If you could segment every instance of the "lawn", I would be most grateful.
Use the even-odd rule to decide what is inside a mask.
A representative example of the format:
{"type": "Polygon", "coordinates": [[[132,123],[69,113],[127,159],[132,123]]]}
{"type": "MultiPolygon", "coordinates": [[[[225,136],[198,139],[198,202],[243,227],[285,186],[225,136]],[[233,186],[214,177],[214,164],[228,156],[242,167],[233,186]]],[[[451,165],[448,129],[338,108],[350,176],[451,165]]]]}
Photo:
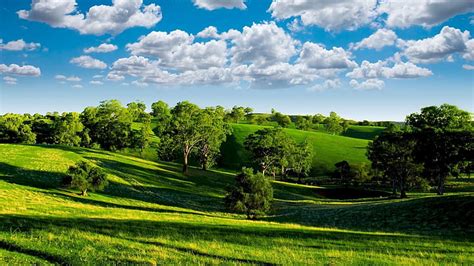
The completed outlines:
{"type": "MultiPolygon", "coordinates": [[[[335,135],[319,132],[314,132],[291,129],[283,129],[289,136],[299,142],[307,141],[311,144],[313,156],[312,169],[311,176],[330,175],[334,169],[334,164],[345,159],[350,163],[368,163],[366,156],[366,148],[368,144],[368,140],[359,139],[335,135]]],[[[259,125],[237,124],[232,124],[233,133],[223,145],[221,149],[222,151],[221,165],[228,168],[238,169],[243,165],[247,165],[251,164],[248,153],[244,147],[244,141],[247,136],[264,127],[259,125]]]]}
{"type": "Polygon", "coordinates": [[[204,172],[193,168],[187,177],[179,173],[180,165],[154,162],[119,154],[89,149],[54,146],[36,146],[0,144],[0,264],[168,264],[255,264],[365,265],[370,264],[385,265],[474,264],[473,222],[474,196],[472,192],[462,192],[462,184],[473,184],[468,180],[458,181],[444,197],[424,193],[409,194],[410,198],[402,200],[391,200],[383,198],[330,199],[320,192],[324,188],[273,181],[275,193],[275,208],[271,215],[259,221],[248,221],[241,215],[226,213],[222,201],[226,187],[233,183],[233,174],[221,171],[204,172]],[[80,160],[88,160],[103,168],[109,175],[111,185],[104,191],[85,197],[78,196],[77,191],[60,188],[60,181],[68,167],[80,160]]]}

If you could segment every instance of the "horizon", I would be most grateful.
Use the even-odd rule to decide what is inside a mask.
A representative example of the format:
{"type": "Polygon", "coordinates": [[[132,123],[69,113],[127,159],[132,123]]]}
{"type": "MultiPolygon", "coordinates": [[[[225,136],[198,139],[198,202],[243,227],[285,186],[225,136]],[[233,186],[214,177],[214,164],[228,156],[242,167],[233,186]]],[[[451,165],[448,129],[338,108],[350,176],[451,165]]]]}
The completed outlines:
{"type": "Polygon", "coordinates": [[[117,99],[125,104],[137,100],[149,105],[160,99],[171,105],[187,100],[202,107],[220,105],[228,109],[235,105],[252,107],[257,112],[267,113],[273,108],[282,113],[300,115],[335,112],[346,119],[377,121],[404,121],[406,115],[417,112],[424,107],[448,103],[473,113],[474,63],[474,43],[470,30],[474,22],[472,5],[467,1],[458,1],[455,8],[448,8],[442,3],[434,7],[422,2],[403,14],[404,2],[392,3],[372,0],[353,3],[347,13],[339,14],[339,6],[324,2],[314,5],[302,5],[295,9],[288,8],[288,1],[278,0],[255,1],[235,0],[225,3],[211,0],[147,1],[124,2],[107,0],[94,2],[66,0],[63,5],[48,3],[50,9],[33,2],[7,0],[2,3],[0,13],[5,24],[0,35],[0,114],[13,113],[79,112],[86,107],[98,105],[102,100],[117,99]],[[126,9],[133,14],[132,19],[121,21],[106,15],[126,9]],[[90,16],[99,4],[105,6],[102,21],[90,16]],[[339,16],[323,17],[318,9],[332,12],[339,16]],[[416,12],[425,12],[424,16],[418,17],[416,12]]]}

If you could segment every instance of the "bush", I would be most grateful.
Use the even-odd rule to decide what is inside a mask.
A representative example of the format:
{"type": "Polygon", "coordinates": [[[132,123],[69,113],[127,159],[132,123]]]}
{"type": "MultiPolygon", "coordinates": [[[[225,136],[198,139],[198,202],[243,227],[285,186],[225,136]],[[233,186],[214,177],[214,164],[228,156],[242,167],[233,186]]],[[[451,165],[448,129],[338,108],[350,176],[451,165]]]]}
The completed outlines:
{"type": "Polygon", "coordinates": [[[63,183],[67,186],[72,188],[76,188],[80,190],[82,196],[87,196],[87,190],[95,191],[102,190],[108,185],[107,176],[102,169],[82,160],[75,165],[70,167],[67,172],[67,176],[64,178],[63,183]]]}
{"type": "Polygon", "coordinates": [[[245,213],[248,219],[256,219],[258,216],[266,214],[271,208],[271,203],[273,199],[273,190],[270,181],[261,173],[254,174],[253,169],[243,168],[241,173],[236,176],[236,184],[230,191],[225,198],[225,203],[228,208],[233,211],[245,213]]]}

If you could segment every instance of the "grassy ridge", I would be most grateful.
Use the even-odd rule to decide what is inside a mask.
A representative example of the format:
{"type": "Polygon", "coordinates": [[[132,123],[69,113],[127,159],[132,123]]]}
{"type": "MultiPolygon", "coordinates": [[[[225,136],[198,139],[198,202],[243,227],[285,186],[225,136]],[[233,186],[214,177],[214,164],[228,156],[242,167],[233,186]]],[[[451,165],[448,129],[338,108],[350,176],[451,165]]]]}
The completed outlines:
{"type": "MultiPolygon", "coordinates": [[[[306,140],[312,145],[313,151],[313,168],[312,175],[326,175],[331,173],[334,169],[334,164],[345,159],[351,163],[367,163],[368,161],[365,154],[368,140],[358,139],[318,132],[303,131],[294,129],[284,129],[289,136],[300,142],[306,140]]],[[[221,165],[225,167],[237,169],[243,165],[235,162],[243,162],[243,164],[250,164],[249,156],[243,145],[245,138],[256,131],[263,128],[263,126],[243,124],[232,124],[233,131],[233,135],[229,137],[227,142],[223,144],[221,151],[222,151],[221,165]]]]}
{"type": "Polygon", "coordinates": [[[472,218],[474,197],[472,193],[451,193],[444,197],[437,197],[430,194],[416,194],[405,200],[364,199],[344,200],[328,199],[317,193],[318,187],[274,182],[276,211],[264,221],[246,221],[242,216],[225,213],[222,201],[227,186],[233,182],[233,175],[223,172],[203,172],[192,168],[189,176],[183,176],[178,165],[153,162],[118,154],[88,149],[53,146],[0,145],[0,239],[0,264],[56,263],[61,264],[108,264],[119,263],[164,264],[188,263],[211,264],[358,264],[362,265],[373,264],[460,264],[473,265],[474,251],[472,218]],[[93,193],[88,197],[79,197],[77,192],[58,188],[60,181],[69,165],[85,158],[108,171],[111,183],[103,193],[93,193]]]}
{"type": "Polygon", "coordinates": [[[385,127],[367,126],[365,126],[351,125],[343,135],[348,137],[355,138],[370,140],[372,140],[386,129],[385,127]]]}

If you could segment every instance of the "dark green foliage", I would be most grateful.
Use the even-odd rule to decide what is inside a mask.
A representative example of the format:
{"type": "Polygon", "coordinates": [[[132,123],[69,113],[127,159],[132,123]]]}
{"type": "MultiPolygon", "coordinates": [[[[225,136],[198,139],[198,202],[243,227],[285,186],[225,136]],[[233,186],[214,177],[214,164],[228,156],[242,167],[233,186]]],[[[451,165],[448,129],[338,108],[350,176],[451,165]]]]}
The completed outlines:
{"type": "Polygon", "coordinates": [[[150,115],[149,114],[145,112],[146,109],[146,105],[142,102],[136,101],[138,102],[132,102],[126,105],[129,112],[132,117],[133,121],[138,122],[144,122],[150,119],[150,115]]]}
{"type": "Polygon", "coordinates": [[[236,176],[236,183],[226,196],[225,201],[226,206],[232,211],[240,212],[246,214],[248,219],[255,219],[262,215],[266,214],[270,211],[273,198],[273,190],[269,179],[265,177],[262,173],[254,173],[252,168],[243,168],[241,173],[236,176]]]}
{"type": "Polygon", "coordinates": [[[16,114],[6,114],[0,117],[0,143],[22,143],[31,144],[36,142],[36,135],[31,129],[30,125],[27,124],[27,118],[22,115],[16,114]]]}
{"type": "Polygon", "coordinates": [[[249,109],[239,106],[234,106],[225,116],[225,120],[228,122],[238,123],[239,122],[247,115],[253,111],[251,108],[247,108],[249,109]]]}
{"type": "Polygon", "coordinates": [[[75,165],[70,167],[67,172],[67,176],[64,178],[63,183],[68,186],[72,188],[76,188],[81,191],[81,195],[87,196],[87,190],[96,191],[102,190],[108,185],[107,176],[102,169],[91,164],[85,161],[80,161],[75,165]]]}
{"type": "Polygon", "coordinates": [[[274,121],[276,121],[278,125],[284,128],[288,127],[291,123],[291,120],[289,116],[287,115],[282,114],[279,112],[275,112],[274,111],[273,116],[274,121]]]}
{"type": "Polygon", "coordinates": [[[156,135],[161,135],[170,121],[171,117],[171,111],[167,103],[166,103],[162,101],[158,101],[158,102],[153,103],[151,107],[152,111],[151,115],[155,118],[157,122],[156,127],[152,129],[154,131],[156,135]]]}
{"type": "Polygon", "coordinates": [[[312,125],[312,122],[310,117],[304,116],[298,116],[296,119],[295,124],[296,128],[302,130],[307,130],[311,129],[312,125]]]}
{"type": "Polygon", "coordinates": [[[335,112],[331,112],[329,117],[328,117],[324,120],[326,131],[334,135],[342,133],[344,130],[343,126],[341,125],[342,121],[342,120],[335,112]]]}

